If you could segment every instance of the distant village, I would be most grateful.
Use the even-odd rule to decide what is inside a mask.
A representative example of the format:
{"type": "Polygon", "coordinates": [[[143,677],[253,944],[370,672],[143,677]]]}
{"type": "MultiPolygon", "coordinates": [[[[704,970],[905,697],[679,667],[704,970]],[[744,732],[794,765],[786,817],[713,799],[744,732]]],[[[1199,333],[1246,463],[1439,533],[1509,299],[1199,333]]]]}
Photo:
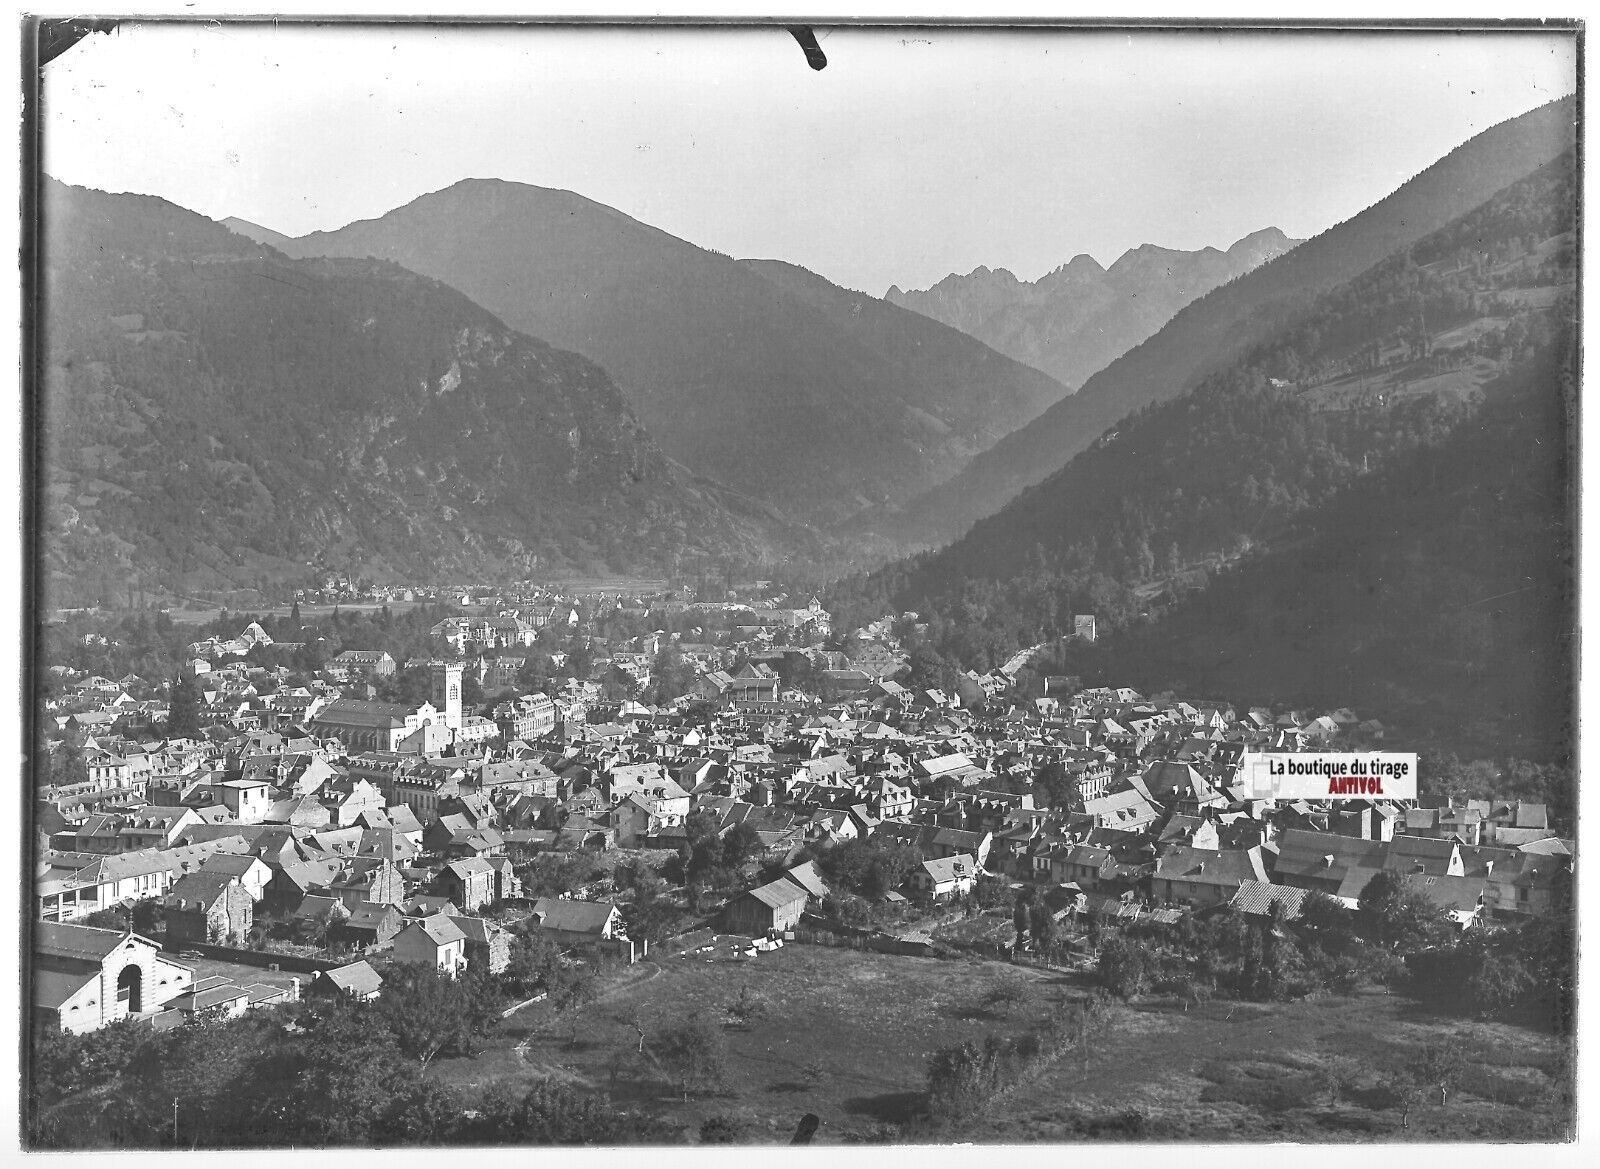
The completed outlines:
{"type": "MultiPolygon", "coordinates": [[[[964,672],[948,690],[907,686],[902,613],[842,632],[816,598],[782,596],[761,581],[743,597],[703,602],[681,592],[462,589],[443,598],[461,611],[430,626],[430,656],[397,659],[384,649],[342,650],[309,676],[250,661],[257,648],[303,649],[243,620],[234,636],[188,643],[178,679],[86,676],[61,663],[40,662],[50,681],[45,749],[82,758],[70,783],[55,768],[34,793],[34,1018],[77,1034],[132,1017],[158,1029],[322,995],[378,996],[396,964],[418,963],[447,972],[504,969],[517,934],[544,934],[574,963],[633,963],[651,951],[727,936],[752,953],[817,928],[847,929],[911,953],[955,936],[977,897],[1039,897],[1065,928],[1237,910],[1291,915],[1312,889],[1352,906],[1377,872],[1404,873],[1463,929],[1554,913],[1573,855],[1542,804],[1483,801],[1428,807],[1393,801],[1281,802],[1257,798],[1243,778],[1249,754],[1377,744],[1385,728],[1350,711],[1248,710],[1035,674],[1038,646],[989,673],[964,672]],[[839,889],[823,863],[833,850],[876,846],[913,857],[890,888],[839,889]],[[560,673],[574,644],[589,654],[582,673],[526,688],[528,658],[539,646],[560,673]],[[617,692],[645,693],[667,652],[689,680],[682,693],[654,705],[617,692]],[[667,875],[668,893],[644,927],[638,891],[619,873],[643,868],[667,875]],[[720,883],[686,874],[707,844],[741,842],[720,883]],[[178,738],[167,734],[178,681],[197,705],[197,729],[178,738]],[[401,674],[427,681],[423,702],[382,701],[379,688],[401,674]],[[595,632],[608,612],[662,628],[610,641],[595,632]],[[552,878],[560,859],[591,861],[574,887],[552,878]]],[[[394,588],[372,599],[408,603],[425,592],[394,588]]],[[[1094,618],[1081,616],[1075,636],[1094,639],[1094,618]]]]}

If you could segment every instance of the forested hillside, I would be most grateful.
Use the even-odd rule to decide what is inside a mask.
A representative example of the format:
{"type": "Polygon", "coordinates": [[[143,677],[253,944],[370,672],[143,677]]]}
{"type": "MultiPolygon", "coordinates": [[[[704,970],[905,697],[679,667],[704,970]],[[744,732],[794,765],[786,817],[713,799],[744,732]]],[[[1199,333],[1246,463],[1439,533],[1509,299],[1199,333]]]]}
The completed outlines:
{"type": "Polygon", "coordinates": [[[740,264],[573,193],[495,180],[468,180],[418,199],[381,217],[286,243],[292,255],[381,256],[458,289],[517,328],[578,352],[605,366],[665,451],[694,470],[809,523],[827,525],[871,506],[899,502],[953,473],[968,457],[1065,394],[1065,387],[961,333],[787,265],[740,264]]]}
{"type": "MultiPolygon", "coordinates": [[[[1329,507],[1354,485],[1397,506],[1413,487],[1397,470],[1425,459],[1433,466],[1462,423],[1477,416],[1503,420],[1528,395],[1545,394],[1542,410],[1563,402],[1558,376],[1573,311],[1575,172],[1570,152],[1505,190],[1473,212],[1322,297],[1294,324],[1178,400],[1147,407],[952,546],[844,583],[835,591],[833,609],[842,625],[909,608],[929,620],[929,647],[946,661],[989,668],[1018,648],[1070,633],[1072,613],[1095,613],[1104,631],[1134,624],[1244,560],[1290,589],[1310,586],[1279,558],[1316,537],[1329,507]]],[[[1529,507],[1542,507],[1547,524],[1565,524],[1564,495],[1547,491],[1511,499],[1509,524],[1525,524],[1529,507]]],[[[1491,561],[1476,581],[1468,557],[1453,595],[1492,596],[1499,583],[1491,561]]],[[[1146,675],[1181,672],[1161,657],[1164,623],[1157,623],[1145,644],[1146,675]]],[[[1410,629],[1438,629],[1414,619],[1435,593],[1423,572],[1409,603],[1410,629]]],[[[1484,669],[1502,647],[1471,640],[1459,649],[1484,669]]],[[[1282,652],[1267,629],[1241,632],[1263,656],[1282,652]]],[[[1350,606],[1335,605],[1325,616],[1333,631],[1361,622],[1350,606]]],[[[1549,638],[1527,642],[1534,656],[1552,651],[1549,638]]],[[[1538,575],[1540,589],[1559,578],[1538,575]]],[[[1482,473],[1470,463],[1459,476],[1482,473]]]]}
{"type": "Polygon", "coordinates": [[[1243,238],[1227,249],[1176,250],[1147,244],[1127,251],[1106,269],[1088,255],[1080,255],[1033,282],[1022,281],[1006,269],[979,268],[965,275],[952,274],[926,290],[888,290],[885,300],[958,328],[1002,353],[1048,373],[1069,390],[1076,390],[1092,375],[1160,329],[1178,311],[1198,297],[1288,251],[1299,242],[1270,227],[1243,238]]]}
{"type": "Polygon", "coordinates": [[[1494,127],[1473,138],[1367,210],[1187,306],[1159,332],[1094,376],[1081,389],[974,459],[959,474],[898,510],[862,517],[861,525],[915,542],[938,543],[955,538],[978,518],[991,514],[1030,485],[1041,482],[1124,417],[1144,406],[1176,397],[1306,314],[1315,298],[1464,215],[1507,186],[1574,147],[1575,99],[1566,98],[1494,127]]]}
{"type": "Polygon", "coordinates": [[[1569,761],[1575,733],[1574,427],[1576,355],[1574,333],[1566,326],[1552,337],[1535,332],[1519,347],[1520,359],[1488,388],[1484,409],[1445,440],[1355,484],[1286,539],[1283,547],[1191,594],[1157,623],[1139,623],[1091,649],[1075,648],[1065,660],[1087,678],[1115,678],[1121,684],[1307,705],[1345,705],[1379,716],[1411,746],[1428,743],[1468,759],[1479,755],[1569,761]]]}
{"type": "Polygon", "coordinates": [[[49,184],[47,363],[42,408],[44,507],[42,551],[51,605],[122,596],[134,581],[147,590],[244,589],[305,577],[312,562],[383,577],[561,568],[657,571],[697,551],[758,560],[769,548],[770,517],[755,511],[734,515],[724,492],[697,482],[663,455],[601,368],[514,331],[452,289],[383,261],[293,261],[163,200],[49,184]]]}

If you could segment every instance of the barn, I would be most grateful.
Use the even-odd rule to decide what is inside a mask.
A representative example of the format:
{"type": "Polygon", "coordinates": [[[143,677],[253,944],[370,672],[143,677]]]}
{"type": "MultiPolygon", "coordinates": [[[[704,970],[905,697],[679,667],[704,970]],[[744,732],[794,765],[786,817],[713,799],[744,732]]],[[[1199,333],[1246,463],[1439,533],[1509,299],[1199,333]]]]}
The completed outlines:
{"type": "Polygon", "coordinates": [[[726,928],[731,932],[754,937],[765,936],[770,930],[791,930],[805,911],[809,894],[804,887],[786,878],[780,879],[752,889],[731,903],[725,911],[726,928]]]}

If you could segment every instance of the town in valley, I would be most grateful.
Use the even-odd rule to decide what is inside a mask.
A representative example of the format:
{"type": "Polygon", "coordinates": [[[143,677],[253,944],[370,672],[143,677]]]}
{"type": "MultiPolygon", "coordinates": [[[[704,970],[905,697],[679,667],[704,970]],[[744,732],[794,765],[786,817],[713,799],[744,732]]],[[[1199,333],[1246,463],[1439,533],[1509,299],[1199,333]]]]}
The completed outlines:
{"type": "Polygon", "coordinates": [[[25,422],[20,1143],[35,1152],[492,1149],[520,1159],[545,1146],[886,1146],[1218,1145],[1537,1145],[1552,1164],[1579,1159],[1577,907],[1582,204],[1581,21],[1526,19],[1439,27],[822,25],[27,18],[25,422]]]}
{"type": "MultiPolygon", "coordinates": [[[[820,1059],[754,1071],[746,1038],[788,1043],[787,984],[821,962],[917,983],[938,966],[966,1017],[930,1041],[932,1063],[983,1050],[964,1036],[1075,1024],[1059,1041],[1113,1048],[1129,1004],[1220,1020],[1242,1004],[1342,998],[1386,1011],[1427,961],[1435,992],[1469,1020],[1515,1012],[1558,957],[1505,946],[1552,929],[1571,903],[1571,831],[1544,802],[1516,799],[1278,801],[1255,798],[1243,776],[1250,754],[1389,746],[1382,723],[1346,709],[1277,711],[1096,685],[1048,672],[1062,646],[1035,645],[990,672],[962,671],[946,689],[911,676],[904,638],[918,636],[917,613],[888,614],[860,629],[835,629],[819,600],[750,580],[700,601],[695,587],[417,587],[308,598],[277,615],[71,612],[55,616],[41,686],[50,757],[36,794],[34,1017],[74,1044],[134,1028],[160,1033],[387,1000],[415,1015],[400,1048],[432,1071],[396,1099],[445,1083],[469,1118],[487,1090],[551,1077],[624,1096],[651,1138],[786,1139],[804,1111],[823,1116],[835,1139],[882,1139],[889,1122],[828,1098],[853,1075],[820,1059]],[[755,1074],[791,1087],[743,1108],[718,1099],[714,1085],[755,1074]],[[172,675],[140,676],[133,662],[172,661],[172,675]]],[[[1375,1072],[1349,1051],[1277,1070],[1286,1102],[1395,1134],[1449,1104],[1452,1085],[1488,1055],[1488,1031],[1435,1051],[1437,1085],[1404,1064],[1375,1072]]],[[[376,1107],[369,1133],[400,1121],[382,1104],[341,1095],[313,1106],[298,1124],[350,1124],[321,1110],[376,1107]]],[[[1104,1101],[1076,1120],[1137,1136],[1162,1130],[1104,1101]]],[[[946,1121],[982,1115],[981,1099],[952,1100],[946,1121]]],[[[1093,616],[1080,616],[1074,642],[1094,638],[1093,616]]]]}

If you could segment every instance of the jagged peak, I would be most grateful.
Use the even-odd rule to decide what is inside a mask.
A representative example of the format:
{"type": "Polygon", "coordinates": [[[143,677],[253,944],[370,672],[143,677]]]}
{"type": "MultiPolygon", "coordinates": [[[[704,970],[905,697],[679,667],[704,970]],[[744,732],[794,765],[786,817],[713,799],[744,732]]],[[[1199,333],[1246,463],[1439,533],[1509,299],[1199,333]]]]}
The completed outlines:
{"type": "Polygon", "coordinates": [[[1229,254],[1261,247],[1291,248],[1302,242],[1289,237],[1280,229],[1275,226],[1268,226],[1240,238],[1226,250],[1229,254]]]}

